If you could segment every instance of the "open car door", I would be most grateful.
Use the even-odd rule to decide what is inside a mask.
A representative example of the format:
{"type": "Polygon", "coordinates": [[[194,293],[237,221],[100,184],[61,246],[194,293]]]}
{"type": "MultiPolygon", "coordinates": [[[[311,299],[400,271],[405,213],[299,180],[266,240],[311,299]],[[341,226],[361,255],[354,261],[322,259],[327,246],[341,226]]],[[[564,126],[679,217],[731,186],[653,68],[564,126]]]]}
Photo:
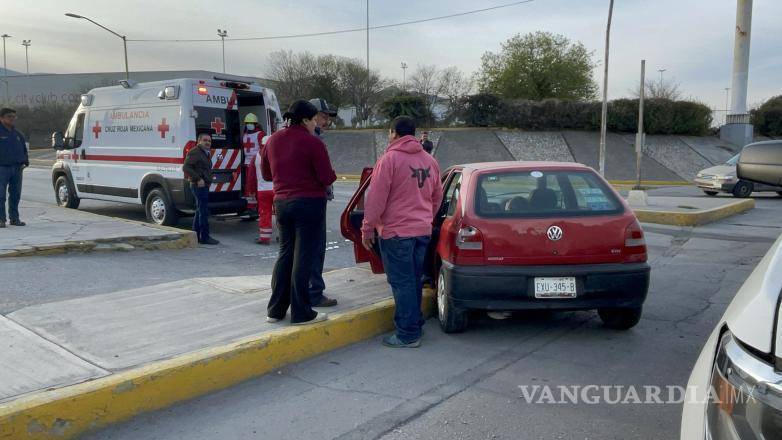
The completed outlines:
{"type": "Polygon", "coordinates": [[[351,198],[341,216],[341,232],[344,237],[353,242],[354,254],[356,263],[362,263],[369,262],[373,273],[380,274],[384,273],[384,270],[377,239],[372,251],[368,251],[363,247],[361,229],[364,217],[364,204],[365,194],[370,185],[373,168],[367,167],[362,172],[360,183],[358,189],[351,198]]]}

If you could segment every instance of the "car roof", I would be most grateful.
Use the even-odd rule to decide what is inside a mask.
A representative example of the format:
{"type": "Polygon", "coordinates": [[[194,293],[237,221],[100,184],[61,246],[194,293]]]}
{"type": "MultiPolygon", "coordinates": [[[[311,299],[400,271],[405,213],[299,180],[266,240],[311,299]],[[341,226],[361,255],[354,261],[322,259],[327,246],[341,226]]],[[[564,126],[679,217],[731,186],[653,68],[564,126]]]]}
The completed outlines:
{"type": "Polygon", "coordinates": [[[572,162],[536,161],[505,161],[503,162],[485,162],[464,164],[450,167],[456,169],[461,169],[480,172],[485,171],[507,171],[546,170],[590,170],[591,168],[583,164],[572,162]]]}

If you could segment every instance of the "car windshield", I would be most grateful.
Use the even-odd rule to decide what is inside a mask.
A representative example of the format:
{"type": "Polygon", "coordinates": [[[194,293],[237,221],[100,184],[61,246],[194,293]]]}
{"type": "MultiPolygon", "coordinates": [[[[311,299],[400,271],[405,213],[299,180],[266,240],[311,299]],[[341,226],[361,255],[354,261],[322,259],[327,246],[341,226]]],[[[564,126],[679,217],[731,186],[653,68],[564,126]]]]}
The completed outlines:
{"type": "Polygon", "coordinates": [[[740,154],[736,154],[736,155],[729,159],[726,163],[728,165],[730,165],[735,166],[737,163],[740,157],[740,154]]]}
{"type": "Polygon", "coordinates": [[[612,191],[591,171],[547,171],[499,172],[480,175],[476,196],[476,211],[478,215],[486,217],[543,217],[617,214],[623,211],[623,206],[612,191]]]}

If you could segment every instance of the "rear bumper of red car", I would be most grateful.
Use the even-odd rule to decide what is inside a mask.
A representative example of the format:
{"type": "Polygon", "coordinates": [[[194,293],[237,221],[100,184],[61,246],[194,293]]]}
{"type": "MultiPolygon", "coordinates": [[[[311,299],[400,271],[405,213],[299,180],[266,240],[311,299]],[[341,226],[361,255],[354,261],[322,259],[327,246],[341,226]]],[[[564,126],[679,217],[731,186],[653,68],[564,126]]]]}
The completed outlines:
{"type": "Polygon", "coordinates": [[[640,307],[645,301],[649,287],[650,266],[646,263],[545,266],[457,266],[444,262],[443,269],[454,307],[466,309],[505,310],[554,309],[561,310],[585,310],[612,307],[640,307]],[[534,277],[575,277],[577,294],[575,298],[534,298],[534,277]]]}

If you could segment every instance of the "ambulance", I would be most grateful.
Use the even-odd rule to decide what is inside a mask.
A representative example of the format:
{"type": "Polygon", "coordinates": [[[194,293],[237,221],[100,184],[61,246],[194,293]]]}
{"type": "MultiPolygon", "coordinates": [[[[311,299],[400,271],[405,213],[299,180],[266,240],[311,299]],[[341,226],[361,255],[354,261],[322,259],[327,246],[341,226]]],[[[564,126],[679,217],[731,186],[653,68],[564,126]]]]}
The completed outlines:
{"type": "Polygon", "coordinates": [[[147,221],[162,225],[175,225],[180,215],[193,213],[195,203],[182,169],[185,156],[190,149],[195,148],[198,133],[212,134],[213,183],[210,188],[209,206],[212,213],[243,213],[247,204],[242,191],[247,176],[243,175],[244,154],[241,142],[241,122],[248,113],[256,114],[265,133],[270,134],[283,124],[275,91],[244,79],[215,77],[211,79],[179,79],[142,83],[124,79],[118,86],[96,88],[81,96],[81,102],[64,133],[54,133],[51,139],[57,158],[52,170],[52,181],[57,205],[77,209],[82,198],[144,205],[147,221]]]}

